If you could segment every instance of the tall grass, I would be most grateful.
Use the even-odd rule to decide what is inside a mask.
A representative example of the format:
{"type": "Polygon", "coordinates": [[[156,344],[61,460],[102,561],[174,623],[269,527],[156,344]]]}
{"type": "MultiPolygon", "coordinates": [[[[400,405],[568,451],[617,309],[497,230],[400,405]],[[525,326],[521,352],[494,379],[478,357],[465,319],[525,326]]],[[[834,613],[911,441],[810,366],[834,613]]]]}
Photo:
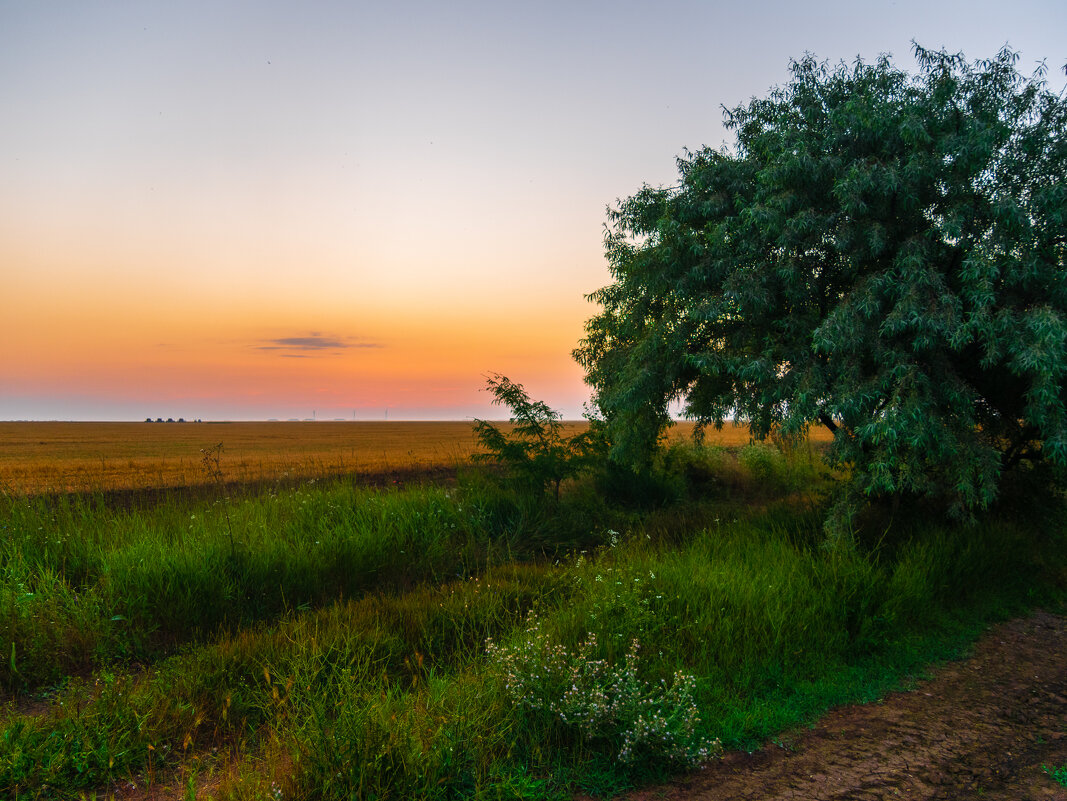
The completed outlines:
{"type": "MultiPolygon", "coordinates": [[[[654,778],[725,747],[748,747],[841,701],[875,698],[932,659],[956,654],[982,623],[1038,603],[1062,603],[1066,584],[1063,526],[1047,524],[1038,537],[1023,524],[995,520],[967,528],[926,525],[899,536],[824,543],[818,519],[817,464],[804,453],[673,449],[649,484],[657,503],[608,503],[592,482],[571,486],[559,504],[536,505],[475,476],[459,487],[373,492],[335,484],[238,499],[231,503],[232,545],[219,505],[172,503],[134,511],[114,511],[81,501],[55,504],[8,498],[3,519],[11,535],[0,548],[0,644],[14,643],[3,680],[13,689],[54,685],[43,713],[30,717],[12,706],[0,719],[0,794],[21,798],[72,798],[127,781],[196,785],[196,771],[218,771],[210,793],[219,799],[486,798],[563,798],[577,787],[599,793],[654,778]]],[[[616,478],[598,486],[631,491],[616,478]]]]}
{"type": "Polygon", "coordinates": [[[1048,602],[1062,597],[1062,566],[1044,566],[1025,533],[1005,523],[983,529],[927,532],[939,551],[940,565],[929,565],[930,546],[914,540],[891,557],[865,550],[832,551],[777,531],[743,522],[706,530],[682,548],[663,548],[640,535],[559,569],[554,578],[565,589],[543,594],[536,607],[537,627],[517,626],[493,648],[510,647],[512,658],[502,660],[473,648],[455,675],[435,673],[425,683],[349,692],[335,709],[309,695],[297,724],[287,735],[301,757],[285,783],[286,798],[486,796],[543,797],[577,784],[588,789],[619,787],[651,776],[718,740],[728,747],[748,747],[839,702],[877,698],[931,659],[955,654],[982,621],[1025,608],[1037,590],[1048,602]],[[627,748],[649,721],[641,719],[640,699],[655,698],[663,721],[662,749],[649,745],[642,759],[629,759],[627,748]],[[617,683],[636,641],[640,661],[629,689],[617,683]],[[655,691],[690,679],[698,714],[686,711],[690,695],[655,691]],[[551,682],[552,658],[561,661],[565,686],[551,682]],[[584,716],[573,705],[575,693],[588,705],[584,716]]]}
{"type": "Polygon", "coordinates": [[[418,487],[385,493],[337,483],[207,504],[166,503],[152,508],[114,511],[85,499],[5,499],[5,537],[0,542],[0,642],[5,650],[0,666],[0,686],[27,688],[46,686],[66,675],[119,660],[151,660],[184,642],[278,617],[292,610],[313,608],[373,591],[401,591],[423,582],[470,576],[548,540],[545,515],[522,500],[480,484],[467,488],[418,487]]]}
{"type": "Polygon", "coordinates": [[[271,625],[242,630],[156,663],[151,670],[142,672],[101,671],[88,680],[72,680],[53,696],[48,714],[39,718],[9,717],[0,742],[0,789],[28,791],[44,787],[76,789],[107,783],[153,762],[157,770],[179,761],[190,748],[218,746],[256,736],[262,727],[306,726],[307,714],[336,716],[354,694],[380,700],[381,695],[416,686],[481,649],[485,639],[507,629],[541,595],[556,586],[539,568],[503,569],[492,576],[426,588],[399,596],[376,596],[331,605],[319,611],[291,615],[271,625]]]}

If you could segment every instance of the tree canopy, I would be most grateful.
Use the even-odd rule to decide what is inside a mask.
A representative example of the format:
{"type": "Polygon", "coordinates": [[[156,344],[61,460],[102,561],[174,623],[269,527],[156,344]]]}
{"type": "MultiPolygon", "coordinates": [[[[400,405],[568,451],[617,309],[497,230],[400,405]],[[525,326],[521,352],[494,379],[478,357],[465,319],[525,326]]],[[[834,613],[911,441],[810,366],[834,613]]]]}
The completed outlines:
{"type": "Polygon", "coordinates": [[[897,494],[934,497],[961,514],[985,507],[995,498],[1003,471],[1042,460],[1060,467],[1067,463],[1067,183],[1067,100],[1047,88],[1044,67],[1024,77],[1011,50],[978,62],[916,46],[917,74],[895,68],[889,58],[832,67],[809,56],[792,63],[791,82],[724,114],[735,146],[686,152],[677,162],[681,180],[674,187],[645,187],[610,210],[605,248],[614,282],[588,296],[602,306],[575,352],[613,441],[613,458],[633,465],[646,461],[668,420],[669,403],[682,399],[686,415],[706,426],[733,417],[750,423],[754,436],[800,436],[813,424],[833,431],[830,460],[849,469],[849,499],[837,506],[844,519],[863,497],[897,494]]]}

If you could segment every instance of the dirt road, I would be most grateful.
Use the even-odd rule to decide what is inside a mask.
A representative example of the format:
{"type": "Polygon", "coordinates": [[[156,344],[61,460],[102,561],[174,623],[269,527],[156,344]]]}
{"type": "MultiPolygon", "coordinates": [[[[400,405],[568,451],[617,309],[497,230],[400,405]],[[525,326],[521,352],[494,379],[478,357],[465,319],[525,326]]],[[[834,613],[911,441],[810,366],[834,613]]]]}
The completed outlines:
{"type": "Polygon", "coordinates": [[[870,799],[978,799],[998,801],[1021,801],[1025,799],[1067,799],[1067,789],[1055,782],[1042,768],[1067,765],[1067,619],[1041,611],[1031,617],[998,625],[978,641],[970,658],[940,667],[931,680],[912,691],[892,694],[880,704],[838,708],[813,727],[796,731],[753,754],[732,754],[671,785],[646,789],[628,796],[629,801],[728,801],[836,801],[870,799]]]}

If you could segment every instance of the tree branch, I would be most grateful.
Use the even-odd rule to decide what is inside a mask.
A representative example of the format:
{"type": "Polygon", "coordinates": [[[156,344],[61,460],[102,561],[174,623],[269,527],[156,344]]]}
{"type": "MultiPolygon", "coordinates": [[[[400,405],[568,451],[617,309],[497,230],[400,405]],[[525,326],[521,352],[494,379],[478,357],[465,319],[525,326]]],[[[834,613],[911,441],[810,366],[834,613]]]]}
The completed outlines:
{"type": "Polygon", "coordinates": [[[831,433],[831,434],[836,436],[839,426],[833,421],[831,417],[824,412],[820,412],[818,418],[820,423],[822,423],[831,433]]]}

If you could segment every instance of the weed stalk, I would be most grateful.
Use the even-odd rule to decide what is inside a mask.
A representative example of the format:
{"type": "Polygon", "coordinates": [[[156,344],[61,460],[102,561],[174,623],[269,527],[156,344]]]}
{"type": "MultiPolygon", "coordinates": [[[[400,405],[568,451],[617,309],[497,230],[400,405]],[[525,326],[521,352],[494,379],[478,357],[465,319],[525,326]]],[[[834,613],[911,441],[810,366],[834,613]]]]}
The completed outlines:
{"type": "Polygon", "coordinates": [[[230,512],[230,496],[224,480],[224,476],[221,466],[221,455],[225,446],[221,442],[210,448],[202,448],[201,451],[203,467],[206,473],[217,486],[224,503],[223,508],[231,549],[231,559],[236,557],[235,541],[230,512]]]}

